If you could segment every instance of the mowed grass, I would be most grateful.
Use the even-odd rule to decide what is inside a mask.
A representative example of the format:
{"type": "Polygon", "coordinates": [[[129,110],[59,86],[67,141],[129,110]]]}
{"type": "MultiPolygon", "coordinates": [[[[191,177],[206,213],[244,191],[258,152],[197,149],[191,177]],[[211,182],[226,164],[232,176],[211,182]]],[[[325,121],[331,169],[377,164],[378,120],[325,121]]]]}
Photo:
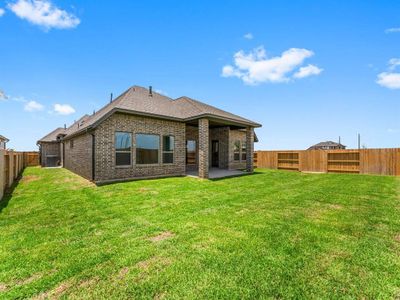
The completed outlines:
{"type": "Polygon", "coordinates": [[[400,180],[393,177],[335,174],[312,174],[258,169],[255,175],[213,181],[190,178],[172,178],[121,183],[97,187],[65,169],[27,168],[11,196],[7,196],[0,204],[0,298],[29,298],[142,299],[216,299],[295,298],[319,299],[324,298],[400,298],[400,180]]]}

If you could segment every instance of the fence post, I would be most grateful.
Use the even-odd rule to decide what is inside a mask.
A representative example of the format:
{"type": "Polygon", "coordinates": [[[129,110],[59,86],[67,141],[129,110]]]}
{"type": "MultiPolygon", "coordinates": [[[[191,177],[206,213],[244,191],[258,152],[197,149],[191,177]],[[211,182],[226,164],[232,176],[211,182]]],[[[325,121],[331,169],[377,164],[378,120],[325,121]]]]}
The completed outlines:
{"type": "Polygon", "coordinates": [[[18,170],[18,174],[20,174],[21,170],[20,166],[21,164],[21,153],[18,153],[18,167],[17,165],[18,170]]]}
{"type": "Polygon", "coordinates": [[[12,150],[8,152],[9,162],[8,171],[8,175],[9,175],[7,179],[8,181],[8,187],[11,187],[13,183],[14,176],[13,174],[14,170],[13,166],[14,158],[13,152],[12,150]]]}
{"type": "Polygon", "coordinates": [[[5,182],[6,178],[5,177],[5,158],[4,160],[5,150],[0,150],[0,200],[1,200],[4,194],[5,182]]]}
{"type": "Polygon", "coordinates": [[[13,165],[13,169],[14,181],[17,178],[18,174],[18,167],[17,169],[18,161],[18,153],[14,153],[13,157],[14,159],[13,165]]]}

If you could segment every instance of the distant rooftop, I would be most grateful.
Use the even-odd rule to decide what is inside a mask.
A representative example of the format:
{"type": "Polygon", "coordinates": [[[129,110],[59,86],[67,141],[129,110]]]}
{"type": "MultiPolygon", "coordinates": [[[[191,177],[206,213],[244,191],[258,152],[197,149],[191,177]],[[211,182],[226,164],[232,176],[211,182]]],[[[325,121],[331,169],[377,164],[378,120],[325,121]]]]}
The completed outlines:
{"type": "Polygon", "coordinates": [[[321,142],[314,145],[308,148],[309,150],[312,149],[335,149],[333,148],[340,149],[345,149],[346,147],[346,146],[340,143],[338,143],[331,141],[324,141],[326,142],[321,142]]]}

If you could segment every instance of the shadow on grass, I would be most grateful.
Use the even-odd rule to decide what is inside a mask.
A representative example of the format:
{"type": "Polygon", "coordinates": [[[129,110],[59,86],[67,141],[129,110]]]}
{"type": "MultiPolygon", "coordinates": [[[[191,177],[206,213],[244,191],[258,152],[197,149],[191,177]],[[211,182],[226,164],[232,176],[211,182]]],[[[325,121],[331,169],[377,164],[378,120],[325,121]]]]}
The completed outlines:
{"type": "Polygon", "coordinates": [[[3,197],[0,201],[0,214],[3,210],[3,209],[7,207],[10,200],[15,189],[18,185],[22,177],[20,174],[10,187],[5,190],[4,193],[3,197]]]}

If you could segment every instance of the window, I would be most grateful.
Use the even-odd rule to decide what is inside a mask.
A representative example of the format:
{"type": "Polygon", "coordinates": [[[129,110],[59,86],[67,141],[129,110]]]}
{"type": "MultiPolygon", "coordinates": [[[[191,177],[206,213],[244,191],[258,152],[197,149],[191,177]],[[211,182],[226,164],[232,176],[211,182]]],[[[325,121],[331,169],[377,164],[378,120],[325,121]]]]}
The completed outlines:
{"type": "Polygon", "coordinates": [[[173,163],[174,161],[174,137],[172,136],[163,136],[163,163],[173,163]]]}
{"type": "Polygon", "coordinates": [[[158,164],[159,160],[160,137],[158,135],[146,134],[136,134],[136,164],[158,164]]]}
{"type": "Polygon", "coordinates": [[[127,166],[131,165],[131,148],[132,142],[131,133],[127,132],[116,132],[115,135],[115,145],[116,161],[116,165],[119,166],[127,166]]]}
{"type": "Polygon", "coordinates": [[[239,161],[240,159],[240,141],[235,141],[234,144],[234,159],[235,161],[239,161]]]}
{"type": "Polygon", "coordinates": [[[74,144],[72,139],[71,139],[69,144],[71,149],[73,148],[74,144]]]}
{"type": "Polygon", "coordinates": [[[241,155],[241,159],[242,161],[246,161],[247,154],[246,149],[246,142],[242,142],[241,155]]]}
{"type": "Polygon", "coordinates": [[[196,163],[196,141],[194,140],[187,140],[186,145],[186,164],[191,165],[195,165],[196,163]]]}

